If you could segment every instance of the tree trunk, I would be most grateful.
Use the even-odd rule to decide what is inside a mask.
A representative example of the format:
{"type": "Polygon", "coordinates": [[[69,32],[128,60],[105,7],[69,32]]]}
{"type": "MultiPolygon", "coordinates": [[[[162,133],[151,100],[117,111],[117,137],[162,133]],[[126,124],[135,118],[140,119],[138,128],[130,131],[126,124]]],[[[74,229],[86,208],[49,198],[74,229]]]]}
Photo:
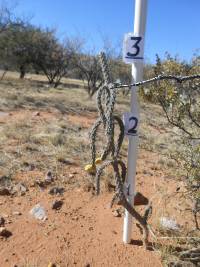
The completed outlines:
{"type": "Polygon", "coordinates": [[[54,88],[57,88],[60,83],[61,77],[58,77],[55,83],[54,84],[54,88]]]}
{"type": "Polygon", "coordinates": [[[25,66],[23,65],[21,66],[20,67],[20,79],[24,79],[25,75],[26,71],[25,73],[25,66]]]}

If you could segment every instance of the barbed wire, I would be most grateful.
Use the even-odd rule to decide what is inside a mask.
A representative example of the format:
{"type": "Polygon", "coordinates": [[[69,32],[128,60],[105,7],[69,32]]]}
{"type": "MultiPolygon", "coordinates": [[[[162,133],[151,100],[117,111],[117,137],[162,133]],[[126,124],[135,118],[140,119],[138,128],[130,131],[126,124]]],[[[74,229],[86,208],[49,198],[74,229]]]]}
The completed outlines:
{"type": "Polygon", "coordinates": [[[148,220],[152,211],[152,207],[151,203],[147,204],[144,214],[140,215],[130,203],[128,202],[127,197],[129,194],[129,185],[126,185],[126,177],[127,171],[126,164],[120,159],[119,154],[123,142],[125,130],[123,122],[119,116],[114,115],[114,108],[116,101],[116,94],[119,88],[129,88],[163,80],[174,80],[180,83],[186,81],[200,78],[199,74],[188,76],[161,75],[147,80],[127,85],[121,85],[113,84],[111,81],[107,60],[105,54],[101,52],[100,57],[100,63],[102,71],[104,83],[97,93],[97,106],[99,114],[99,117],[94,124],[91,130],[90,135],[91,157],[91,164],[86,165],[85,170],[92,174],[96,174],[96,190],[97,196],[100,192],[100,178],[103,172],[108,166],[112,166],[115,176],[116,187],[114,195],[111,202],[111,207],[116,200],[137,220],[143,229],[143,243],[146,248],[148,245],[149,230],[154,235],[148,223],[148,220]],[[107,141],[101,155],[98,159],[97,157],[96,145],[97,137],[97,132],[102,124],[107,141]],[[116,143],[114,136],[116,136],[116,125],[119,128],[119,132],[116,143]],[[111,159],[107,159],[110,155],[111,159]],[[99,163],[102,166],[98,167],[99,163]]]}
{"type": "Polygon", "coordinates": [[[159,75],[153,78],[152,78],[138,82],[126,85],[121,84],[117,85],[117,84],[112,86],[111,89],[127,88],[131,88],[131,87],[144,85],[146,84],[155,82],[165,80],[174,80],[179,83],[181,83],[189,80],[200,79],[200,74],[196,74],[194,75],[187,76],[183,76],[165,75],[159,75]]]}

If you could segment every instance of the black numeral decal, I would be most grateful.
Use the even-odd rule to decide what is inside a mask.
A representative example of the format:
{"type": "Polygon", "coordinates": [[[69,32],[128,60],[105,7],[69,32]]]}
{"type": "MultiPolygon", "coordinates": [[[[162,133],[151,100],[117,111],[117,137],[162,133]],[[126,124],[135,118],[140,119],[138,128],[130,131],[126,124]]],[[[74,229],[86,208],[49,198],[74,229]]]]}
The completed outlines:
{"type": "Polygon", "coordinates": [[[131,40],[135,41],[134,45],[132,47],[133,49],[134,47],[136,51],[134,52],[136,53],[132,53],[128,52],[127,55],[129,57],[135,57],[139,54],[140,50],[140,47],[138,45],[142,38],[143,37],[131,37],[131,40]]]}
{"type": "Polygon", "coordinates": [[[137,132],[136,128],[137,128],[138,123],[138,119],[135,117],[130,117],[129,120],[129,125],[130,125],[132,121],[133,124],[129,130],[128,129],[128,134],[136,134],[137,132]]]}

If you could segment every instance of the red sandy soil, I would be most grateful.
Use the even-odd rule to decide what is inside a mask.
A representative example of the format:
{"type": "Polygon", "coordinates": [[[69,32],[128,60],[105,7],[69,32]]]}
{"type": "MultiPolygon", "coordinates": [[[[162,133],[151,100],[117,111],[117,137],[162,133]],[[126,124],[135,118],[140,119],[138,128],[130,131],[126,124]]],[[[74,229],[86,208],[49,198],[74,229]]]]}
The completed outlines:
{"type": "Polygon", "coordinates": [[[31,192],[27,195],[22,197],[8,198],[1,198],[1,211],[9,216],[7,219],[8,223],[7,227],[13,234],[9,239],[0,241],[0,266],[4,267],[17,265],[22,267],[24,263],[35,264],[42,267],[48,266],[48,262],[53,262],[63,266],[162,266],[158,254],[151,251],[145,251],[142,246],[140,233],[135,226],[132,234],[133,239],[130,245],[124,245],[122,242],[122,232],[123,218],[114,217],[109,207],[109,202],[112,195],[104,194],[99,197],[94,196],[81,190],[76,190],[65,192],[63,197],[55,198],[64,200],[64,204],[60,211],[55,211],[51,209],[51,205],[55,197],[50,196],[47,192],[31,192]],[[36,203],[41,203],[45,208],[49,218],[44,222],[38,222],[28,214],[30,210],[36,203]],[[13,211],[19,211],[23,214],[16,216],[11,215],[13,211]]]}

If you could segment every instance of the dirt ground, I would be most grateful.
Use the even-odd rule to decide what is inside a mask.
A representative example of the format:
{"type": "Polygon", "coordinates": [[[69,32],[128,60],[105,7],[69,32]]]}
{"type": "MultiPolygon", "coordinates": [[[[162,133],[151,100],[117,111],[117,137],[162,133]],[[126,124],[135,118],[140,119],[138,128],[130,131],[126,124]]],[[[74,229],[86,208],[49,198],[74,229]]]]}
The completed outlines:
{"type": "Polygon", "coordinates": [[[61,211],[55,211],[50,208],[54,198],[49,196],[45,191],[43,194],[30,192],[26,197],[21,198],[9,199],[6,204],[3,201],[3,209],[9,217],[8,229],[14,234],[9,239],[0,241],[0,266],[22,266],[27,263],[27,266],[48,266],[49,261],[56,263],[60,266],[161,266],[160,258],[158,253],[151,251],[145,251],[141,246],[141,237],[135,226],[132,234],[133,238],[130,245],[124,245],[122,242],[122,229],[123,219],[114,217],[111,211],[108,207],[110,198],[110,195],[105,194],[97,198],[90,194],[77,189],[78,190],[68,191],[60,198],[65,201],[61,211]],[[41,203],[45,208],[48,215],[48,219],[42,223],[35,220],[29,215],[29,211],[34,204],[41,203]],[[17,209],[23,215],[13,217],[11,213],[17,209]]]}
{"type": "MultiPolygon", "coordinates": [[[[90,267],[97,266],[139,266],[150,267],[163,266],[163,259],[168,248],[168,244],[159,239],[155,241],[151,237],[149,251],[142,248],[141,233],[133,221],[132,241],[128,246],[122,243],[123,210],[119,217],[115,217],[113,212],[120,206],[109,207],[113,193],[112,189],[107,188],[106,179],[111,174],[107,172],[102,182],[102,192],[100,196],[95,196],[92,184],[95,179],[84,172],[84,166],[90,158],[89,149],[88,131],[97,116],[95,111],[76,114],[72,110],[64,112],[53,107],[47,109],[25,106],[16,108],[12,107],[2,109],[0,114],[2,166],[0,173],[2,177],[12,169],[12,183],[16,184],[20,182],[26,184],[27,190],[23,195],[0,196],[0,214],[5,220],[5,227],[13,234],[8,238],[0,238],[0,267],[48,267],[51,262],[61,267],[70,266],[90,267]],[[39,203],[44,207],[48,218],[44,221],[37,220],[30,214],[30,210],[39,203]],[[50,169],[55,180],[45,187],[34,184],[36,180],[43,180],[46,173],[50,169]],[[64,192],[60,195],[50,195],[49,190],[56,186],[64,187],[64,192]],[[55,200],[62,200],[64,205],[58,210],[52,209],[52,205],[55,200]],[[61,137],[49,135],[57,131],[58,125],[63,129],[61,137]],[[62,139],[70,137],[66,144],[62,139]],[[67,125],[67,131],[63,124],[67,125]],[[65,155],[63,159],[63,150],[65,155]],[[25,130],[27,133],[24,137],[25,130]]],[[[159,153],[152,150],[152,143],[147,147],[146,143],[139,150],[136,182],[136,190],[142,193],[152,201],[153,207],[153,212],[150,222],[155,233],[160,236],[167,234],[160,231],[159,220],[162,215],[175,219],[183,233],[192,226],[193,220],[190,212],[185,210],[190,203],[179,197],[184,189],[183,181],[174,179],[173,172],[164,160],[159,153]]],[[[163,120],[158,127],[154,125],[155,121],[151,120],[147,127],[142,126],[141,140],[147,140],[150,128],[154,139],[158,139],[161,133],[167,133],[163,129],[163,120]]],[[[143,122],[151,116],[148,108],[146,113],[142,113],[143,122]]],[[[127,150],[123,147],[121,156],[126,157],[127,150]]],[[[185,244],[172,244],[178,247],[185,244]]],[[[56,97],[61,97],[58,90],[56,97]]]]}

